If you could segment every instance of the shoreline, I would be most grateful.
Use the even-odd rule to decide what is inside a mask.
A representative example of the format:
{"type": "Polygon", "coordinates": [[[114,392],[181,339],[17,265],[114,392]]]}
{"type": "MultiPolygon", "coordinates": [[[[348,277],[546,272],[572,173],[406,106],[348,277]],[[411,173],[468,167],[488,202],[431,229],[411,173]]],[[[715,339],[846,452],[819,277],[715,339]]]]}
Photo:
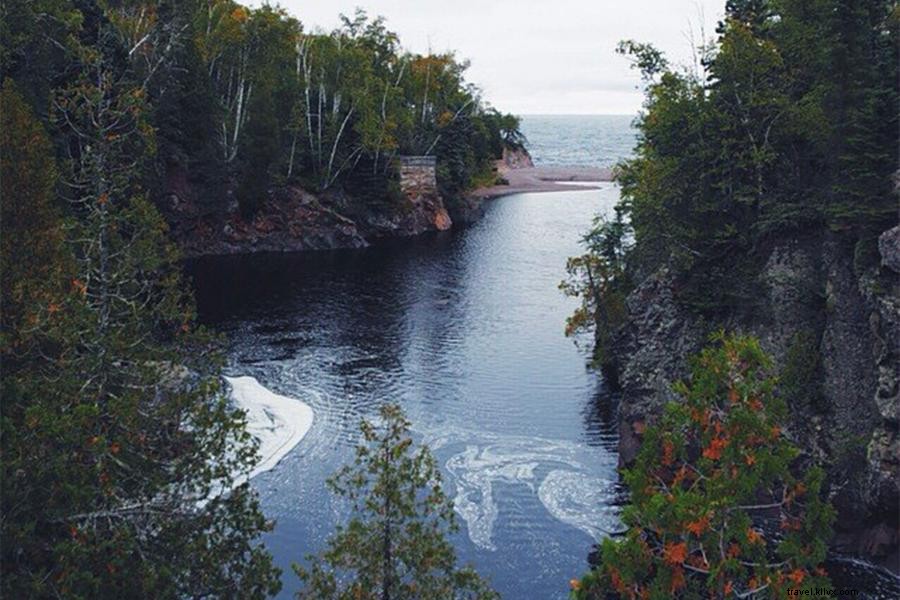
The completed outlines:
{"type": "Polygon", "coordinates": [[[468,195],[481,201],[519,193],[536,193],[562,191],[580,191],[599,188],[600,184],[614,181],[614,174],[611,168],[582,166],[527,166],[518,168],[508,168],[499,170],[498,175],[509,181],[508,185],[495,185],[476,189],[468,195]]]}
{"type": "Polygon", "coordinates": [[[366,248],[385,240],[417,237],[421,234],[466,226],[480,219],[484,201],[522,193],[564,192],[597,189],[615,179],[611,168],[582,166],[532,166],[529,157],[528,162],[511,165],[498,160],[496,175],[509,183],[478,188],[465,193],[453,208],[439,197],[424,201],[419,200],[415,210],[405,215],[358,215],[349,219],[324,198],[293,186],[280,190],[278,200],[271,200],[252,222],[245,222],[234,213],[227,213],[214,218],[200,216],[191,203],[175,202],[167,219],[185,259],[266,253],[303,252],[366,248]]]}

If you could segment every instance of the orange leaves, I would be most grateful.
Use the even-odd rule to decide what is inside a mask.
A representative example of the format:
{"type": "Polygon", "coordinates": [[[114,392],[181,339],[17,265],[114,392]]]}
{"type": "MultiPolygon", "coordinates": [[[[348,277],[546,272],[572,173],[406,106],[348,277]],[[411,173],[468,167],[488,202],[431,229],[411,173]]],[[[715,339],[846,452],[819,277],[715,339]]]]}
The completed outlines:
{"type": "Polygon", "coordinates": [[[87,284],[76,278],[71,280],[71,284],[73,289],[84,297],[87,293],[87,284]]]}
{"type": "Polygon", "coordinates": [[[569,581],[570,588],[574,591],[578,591],[581,587],[581,583],[580,580],[574,578],[569,581]]]}
{"type": "Polygon", "coordinates": [[[612,585],[615,590],[621,594],[625,592],[627,588],[626,584],[622,579],[620,573],[617,569],[610,567],[609,572],[611,580],[612,585]]]}
{"type": "Polygon", "coordinates": [[[733,582],[729,579],[725,584],[723,591],[724,595],[726,596],[730,595],[733,591],[733,582]]]}
{"type": "Polygon", "coordinates": [[[246,22],[249,18],[249,14],[245,8],[238,6],[231,12],[231,17],[235,22],[242,23],[246,22]]]}
{"type": "Polygon", "coordinates": [[[705,531],[709,528],[709,522],[710,520],[708,515],[705,515],[700,518],[686,525],[686,529],[694,535],[699,537],[705,531]]]}
{"type": "Polygon", "coordinates": [[[714,437],[711,441],[709,446],[703,450],[703,457],[712,460],[717,460],[721,458],[723,450],[728,445],[728,441],[726,438],[718,437],[714,437]]]}
{"type": "Polygon", "coordinates": [[[740,398],[738,391],[734,387],[730,387],[728,393],[728,398],[730,403],[735,404],[739,402],[740,398]]]}
{"type": "Polygon", "coordinates": [[[684,574],[684,570],[680,567],[677,567],[673,569],[669,590],[670,593],[675,593],[681,588],[685,587],[686,583],[684,574]]]}
{"type": "Polygon", "coordinates": [[[756,456],[751,453],[747,454],[744,458],[745,461],[748,466],[752,466],[756,461],[756,456]]]}
{"type": "Polygon", "coordinates": [[[103,192],[99,197],[97,201],[97,203],[101,206],[103,206],[108,203],[109,199],[109,197],[108,193],[103,192]]]}
{"type": "Polygon", "coordinates": [[[685,560],[687,556],[687,545],[684,541],[679,543],[667,543],[664,548],[663,557],[666,562],[673,565],[682,564],[685,560]]]}
{"type": "Polygon", "coordinates": [[[691,419],[703,427],[704,431],[708,428],[710,420],[710,412],[708,408],[701,409],[691,409],[691,419]]]}
{"type": "Polygon", "coordinates": [[[678,470],[675,475],[672,482],[672,486],[675,487],[679,486],[683,480],[687,479],[691,474],[688,469],[686,465],[682,465],[678,470]]]}
{"type": "Polygon", "coordinates": [[[789,579],[793,581],[797,585],[801,585],[806,576],[806,572],[802,569],[797,568],[788,575],[789,579]]]}
{"type": "Polygon", "coordinates": [[[665,439],[663,443],[663,450],[662,465],[668,466],[672,464],[674,460],[674,445],[669,439],[665,439]]]}
{"type": "Polygon", "coordinates": [[[763,536],[759,532],[752,528],[748,528],[747,533],[747,537],[748,541],[752,544],[763,543],[763,536]]]}

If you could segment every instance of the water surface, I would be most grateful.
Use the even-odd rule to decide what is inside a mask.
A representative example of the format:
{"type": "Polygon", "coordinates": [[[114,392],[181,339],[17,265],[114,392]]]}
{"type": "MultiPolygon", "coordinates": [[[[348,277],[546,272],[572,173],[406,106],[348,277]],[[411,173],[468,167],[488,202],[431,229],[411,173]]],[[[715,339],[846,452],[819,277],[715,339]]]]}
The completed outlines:
{"type": "Polygon", "coordinates": [[[351,457],[360,418],[374,415],[382,401],[400,402],[412,422],[416,437],[432,446],[463,525],[454,542],[462,562],[472,562],[506,598],[566,598],[569,578],[583,573],[592,544],[607,532],[618,529],[614,404],[601,379],[585,367],[585,354],[563,335],[564,321],[575,305],[557,290],[567,257],[579,252],[579,239],[595,212],[610,210],[618,195],[610,183],[600,190],[516,195],[490,202],[484,219],[470,228],[358,251],[204,259],[193,266],[201,318],[229,336],[229,375],[252,375],[271,390],[307,401],[315,411],[314,427],[298,446],[273,470],[254,478],[266,514],[278,522],[266,542],[285,573],[283,597],[289,597],[300,584],[288,566],[310,552],[318,552],[347,510],[325,490],[324,480],[351,457]]]}
{"type": "MultiPolygon", "coordinates": [[[[541,166],[587,166],[611,168],[622,159],[631,155],[637,139],[637,132],[632,126],[635,116],[629,115],[524,115],[521,119],[521,128],[528,140],[528,149],[536,165],[541,166]]],[[[581,227],[588,227],[587,222],[581,227]]]]}

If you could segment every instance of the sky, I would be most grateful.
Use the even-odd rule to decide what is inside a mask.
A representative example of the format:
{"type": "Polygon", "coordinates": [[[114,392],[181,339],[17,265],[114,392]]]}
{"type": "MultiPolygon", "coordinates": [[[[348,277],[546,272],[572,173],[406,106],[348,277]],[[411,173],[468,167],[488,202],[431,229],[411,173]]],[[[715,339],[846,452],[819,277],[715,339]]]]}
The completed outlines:
{"type": "Polygon", "coordinates": [[[627,60],[613,52],[619,39],[632,39],[654,43],[674,63],[692,65],[691,34],[699,44],[704,27],[707,37],[714,35],[715,25],[723,14],[725,0],[282,0],[278,3],[303,23],[306,32],[320,28],[330,31],[339,24],[339,13],[352,14],[358,5],[372,15],[384,15],[388,28],[398,33],[404,49],[420,53],[451,51],[472,63],[466,78],[483,89],[483,97],[498,110],[520,114],[636,114],[642,102],[640,79],[627,60]]]}

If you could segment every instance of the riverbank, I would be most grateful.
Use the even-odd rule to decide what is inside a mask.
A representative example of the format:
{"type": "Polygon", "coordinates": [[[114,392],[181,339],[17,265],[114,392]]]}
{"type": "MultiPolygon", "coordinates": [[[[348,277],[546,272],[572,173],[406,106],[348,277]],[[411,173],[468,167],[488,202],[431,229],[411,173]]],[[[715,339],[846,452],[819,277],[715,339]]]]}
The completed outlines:
{"type": "Polygon", "coordinates": [[[187,258],[205,256],[361,248],[389,239],[411,237],[472,223],[481,218],[483,201],[519,193],[539,193],[594,189],[613,179],[612,169],[578,166],[534,166],[526,151],[505,153],[503,159],[497,161],[495,184],[470,191],[458,198],[443,198],[433,186],[426,190],[413,190],[401,201],[370,205],[358,202],[337,189],[315,194],[294,185],[273,189],[253,219],[242,218],[232,190],[226,190],[224,202],[211,209],[200,193],[176,178],[169,182],[165,203],[160,208],[166,217],[172,236],[187,258]]]}
{"type": "Polygon", "coordinates": [[[568,191],[598,188],[600,183],[613,181],[613,171],[609,168],[581,166],[532,166],[518,168],[498,169],[499,177],[508,183],[480,188],[472,192],[471,196],[484,200],[513,194],[568,191]]]}

